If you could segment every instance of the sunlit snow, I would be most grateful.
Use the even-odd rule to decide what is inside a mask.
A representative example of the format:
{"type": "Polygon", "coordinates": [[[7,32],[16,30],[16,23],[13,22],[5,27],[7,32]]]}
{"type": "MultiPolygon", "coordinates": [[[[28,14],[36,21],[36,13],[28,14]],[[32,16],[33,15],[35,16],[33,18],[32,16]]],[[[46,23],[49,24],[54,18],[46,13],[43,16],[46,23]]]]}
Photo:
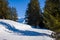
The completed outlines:
{"type": "Polygon", "coordinates": [[[13,21],[9,20],[0,19],[0,40],[52,40],[54,39],[50,37],[50,36],[52,32],[52,31],[45,29],[39,29],[31,28],[31,26],[24,24],[13,21]]]}

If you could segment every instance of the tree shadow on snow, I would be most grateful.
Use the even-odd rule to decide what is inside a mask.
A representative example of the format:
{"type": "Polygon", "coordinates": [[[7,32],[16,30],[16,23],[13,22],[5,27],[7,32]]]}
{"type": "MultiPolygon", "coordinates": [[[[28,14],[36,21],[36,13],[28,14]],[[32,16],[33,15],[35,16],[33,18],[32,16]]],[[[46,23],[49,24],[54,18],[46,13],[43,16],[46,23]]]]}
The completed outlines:
{"type": "Polygon", "coordinates": [[[33,31],[25,30],[26,31],[16,29],[15,27],[7,23],[1,21],[0,24],[4,25],[5,27],[6,28],[11,31],[13,31],[13,32],[18,34],[21,33],[21,35],[26,36],[46,36],[50,37],[50,35],[45,33],[41,33],[33,31]]]}

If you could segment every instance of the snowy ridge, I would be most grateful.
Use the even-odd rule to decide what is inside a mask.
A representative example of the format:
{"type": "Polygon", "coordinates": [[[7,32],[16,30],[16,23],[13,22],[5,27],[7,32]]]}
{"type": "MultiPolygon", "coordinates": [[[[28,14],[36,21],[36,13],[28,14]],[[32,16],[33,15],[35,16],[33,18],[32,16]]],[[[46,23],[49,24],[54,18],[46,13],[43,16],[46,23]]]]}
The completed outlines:
{"type": "Polygon", "coordinates": [[[44,29],[37,29],[31,28],[31,26],[24,24],[19,23],[14,21],[8,20],[0,19],[0,40],[52,40],[54,39],[50,37],[51,33],[52,33],[52,31],[44,29]]]}

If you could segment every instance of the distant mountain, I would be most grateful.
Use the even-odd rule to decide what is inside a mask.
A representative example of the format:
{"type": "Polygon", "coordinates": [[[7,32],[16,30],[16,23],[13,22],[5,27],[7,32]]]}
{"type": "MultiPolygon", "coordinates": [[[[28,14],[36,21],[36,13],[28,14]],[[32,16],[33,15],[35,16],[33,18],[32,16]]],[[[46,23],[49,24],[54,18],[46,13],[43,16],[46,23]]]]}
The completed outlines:
{"type": "Polygon", "coordinates": [[[21,18],[17,20],[17,22],[22,23],[26,22],[25,21],[25,19],[23,18],[21,18]]]}

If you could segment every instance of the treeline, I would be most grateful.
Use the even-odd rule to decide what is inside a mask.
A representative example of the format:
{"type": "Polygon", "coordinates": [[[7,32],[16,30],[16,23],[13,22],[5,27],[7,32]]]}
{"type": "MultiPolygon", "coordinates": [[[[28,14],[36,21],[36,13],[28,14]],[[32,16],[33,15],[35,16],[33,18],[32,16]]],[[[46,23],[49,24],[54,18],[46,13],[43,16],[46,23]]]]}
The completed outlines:
{"type": "Polygon", "coordinates": [[[16,8],[12,7],[9,6],[8,3],[9,5],[8,0],[0,0],[0,19],[8,19],[16,21],[18,19],[17,16],[16,8]]]}
{"type": "Polygon", "coordinates": [[[32,25],[30,26],[35,26],[37,28],[39,25],[39,28],[46,28],[56,32],[60,32],[60,0],[46,0],[45,5],[43,12],[42,12],[39,4],[39,0],[30,0],[30,3],[28,5],[28,9],[27,7],[25,18],[27,20],[25,20],[27,24],[32,25]]]}
{"type": "Polygon", "coordinates": [[[60,0],[46,0],[45,8],[44,9],[44,13],[45,25],[46,27],[56,32],[60,32],[60,0]]]}

